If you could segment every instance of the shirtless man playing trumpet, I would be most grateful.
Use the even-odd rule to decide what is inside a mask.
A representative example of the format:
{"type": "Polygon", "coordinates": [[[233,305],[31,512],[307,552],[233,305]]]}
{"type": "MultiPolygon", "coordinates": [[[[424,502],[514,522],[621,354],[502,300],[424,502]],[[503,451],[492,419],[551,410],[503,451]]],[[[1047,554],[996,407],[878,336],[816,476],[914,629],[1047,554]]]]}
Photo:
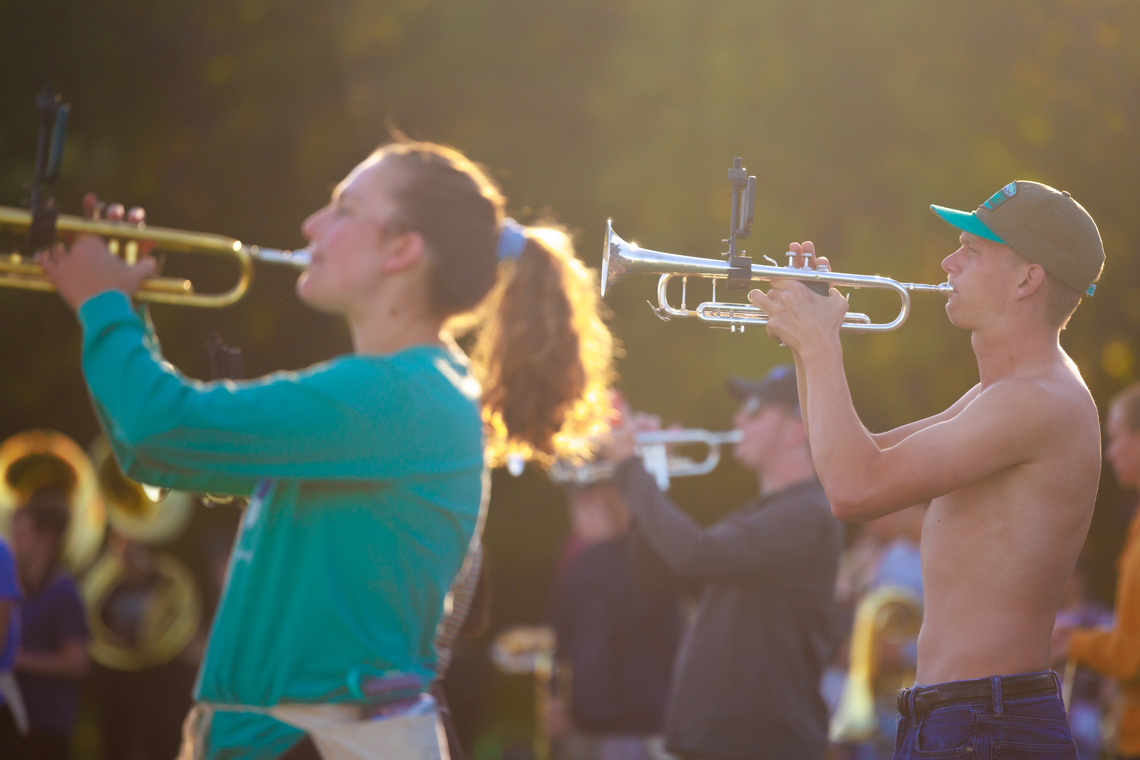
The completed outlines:
{"type": "MultiPolygon", "coordinates": [[[[1076,366],[1059,345],[1059,333],[1103,268],[1104,251],[1094,220],[1069,194],[1031,181],[1007,184],[973,213],[932,206],[937,215],[959,229],[961,246],[941,263],[954,289],[945,308],[952,324],[970,331],[981,381],[944,412],[885,433],[870,434],[856,414],[844,374],[839,329],[848,302],[837,290],[822,298],[794,280],[774,280],[770,292],[752,291],[750,300],[769,314],[768,333],[791,347],[797,362],[801,405],[816,468],[837,518],[861,522],[931,499],[922,537],[925,615],[918,645],[917,684],[900,692],[896,758],[1076,757],[1055,675],[1049,670],[1051,633],[1060,596],[1087,533],[1100,475],[1100,434],[1097,410],[1076,366]]],[[[791,244],[794,253],[814,258],[813,243],[791,244]]]]}

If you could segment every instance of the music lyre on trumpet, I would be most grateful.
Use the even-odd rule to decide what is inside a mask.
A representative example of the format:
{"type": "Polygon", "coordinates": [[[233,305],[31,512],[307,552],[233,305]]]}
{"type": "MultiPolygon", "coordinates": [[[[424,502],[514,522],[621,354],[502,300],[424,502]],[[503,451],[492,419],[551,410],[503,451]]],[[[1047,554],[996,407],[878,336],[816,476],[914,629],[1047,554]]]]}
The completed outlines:
{"type": "Polygon", "coordinates": [[[887,277],[838,273],[816,264],[814,259],[795,266],[796,253],[787,252],[788,263],[785,267],[768,258],[771,265],[753,264],[751,258],[736,250],[737,240],[751,233],[755,178],[750,176],[744,183],[741,159],[736,158],[728,177],[733,185],[733,218],[725,261],[649,250],[627,242],[612,231],[612,220],[608,220],[601,272],[601,291],[603,296],[618,282],[631,275],[653,274],[660,275],[657,289],[658,305],[652,308],[661,319],[692,318],[736,332],[748,325],[767,325],[767,316],[760,308],[747,304],[725,302],[717,299],[717,280],[727,280],[728,289],[746,289],[752,282],[791,279],[803,282],[817,292],[826,293],[828,287],[875,288],[891,290],[900,298],[900,307],[897,316],[889,322],[874,322],[865,314],[848,311],[841,329],[846,333],[882,332],[898,329],[910,314],[910,292],[938,293],[947,297],[954,289],[947,283],[932,285],[901,283],[887,277]],[[712,283],[712,299],[690,309],[687,304],[689,278],[709,279],[712,283]],[[669,304],[668,285],[671,279],[680,276],[682,281],[680,307],[669,304]]]}

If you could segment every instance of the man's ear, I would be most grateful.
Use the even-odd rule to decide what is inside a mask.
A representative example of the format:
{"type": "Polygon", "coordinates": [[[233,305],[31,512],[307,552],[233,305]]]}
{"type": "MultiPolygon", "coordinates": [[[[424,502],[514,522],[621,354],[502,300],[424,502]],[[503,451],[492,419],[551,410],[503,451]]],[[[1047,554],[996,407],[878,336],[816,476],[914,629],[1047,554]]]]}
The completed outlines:
{"type": "Polygon", "coordinates": [[[408,231],[392,238],[386,243],[382,271],[386,274],[396,273],[415,267],[426,255],[426,244],[421,234],[417,231],[408,231]]]}
{"type": "Polygon", "coordinates": [[[1029,263],[1024,270],[1022,278],[1016,287],[1014,295],[1016,301],[1030,296],[1042,288],[1046,278],[1046,274],[1043,268],[1039,264],[1033,263],[1029,263]]]}

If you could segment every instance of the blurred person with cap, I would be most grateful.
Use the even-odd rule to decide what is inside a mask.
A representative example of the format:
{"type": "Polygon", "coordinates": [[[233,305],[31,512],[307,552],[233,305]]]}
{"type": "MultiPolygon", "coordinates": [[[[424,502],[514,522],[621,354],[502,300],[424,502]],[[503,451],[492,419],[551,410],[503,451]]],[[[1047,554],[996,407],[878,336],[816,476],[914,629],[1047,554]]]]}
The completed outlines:
{"type": "Polygon", "coordinates": [[[744,437],[734,448],[734,457],[758,476],[760,495],[717,524],[704,529],[662,494],[634,451],[635,434],[658,426],[654,419],[628,414],[616,428],[605,456],[618,464],[614,479],[635,519],[635,563],[644,585],[659,592],[691,591],[699,595],[695,616],[679,654],[666,716],[666,749],[685,758],[785,758],[799,760],[822,757],[826,746],[827,710],[820,692],[820,679],[831,653],[834,584],[843,538],[814,470],[799,410],[794,367],[780,365],[760,381],[730,380],[728,391],[742,403],[734,424],[744,437]]]}
{"type": "MultiPolygon", "coordinates": [[[[1084,293],[1091,293],[1105,261],[1100,235],[1092,218],[1069,194],[1035,182],[1017,181],[1004,186],[972,213],[933,206],[934,213],[960,230],[960,247],[941,262],[952,288],[946,308],[951,324],[970,330],[981,381],[945,412],[882,434],[871,434],[858,419],[845,378],[839,332],[848,301],[836,290],[820,297],[793,280],[776,281],[769,292],[753,291],[749,299],[769,315],[768,332],[793,350],[799,372],[801,401],[816,467],[837,518],[858,523],[931,499],[922,536],[924,619],[919,639],[917,685],[900,693],[896,757],[968,757],[1015,749],[1027,756],[1076,754],[1056,676],[1050,669],[1050,637],[1058,604],[1088,530],[1100,474],[1100,433],[1096,406],[1075,365],[1060,346],[1059,335],[1084,293]]],[[[792,244],[792,253],[814,256],[813,244],[792,244]]]]}
{"type": "MultiPolygon", "coordinates": [[[[1125,545],[1119,558],[1115,605],[1115,625],[1105,629],[1075,627],[1059,621],[1053,635],[1053,656],[1055,661],[1070,659],[1080,665],[1119,681],[1124,702],[1117,738],[1117,749],[1119,758],[1140,758],[1140,509],[1133,514],[1125,545]]],[[[1111,401],[1106,423],[1107,441],[1105,453],[1119,485],[1131,491],[1140,490],[1140,384],[1135,384],[1122,391],[1111,401]]]]}

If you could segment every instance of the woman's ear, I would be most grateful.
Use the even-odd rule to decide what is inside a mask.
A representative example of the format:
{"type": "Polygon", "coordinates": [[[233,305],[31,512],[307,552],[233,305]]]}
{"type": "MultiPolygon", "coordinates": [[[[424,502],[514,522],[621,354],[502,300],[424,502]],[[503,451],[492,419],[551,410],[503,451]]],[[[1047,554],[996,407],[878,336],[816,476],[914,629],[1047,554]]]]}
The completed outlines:
{"type": "Polygon", "coordinates": [[[426,244],[421,234],[417,231],[408,231],[392,238],[384,245],[384,259],[382,265],[382,271],[386,274],[396,273],[415,267],[426,255],[426,244]]]}

